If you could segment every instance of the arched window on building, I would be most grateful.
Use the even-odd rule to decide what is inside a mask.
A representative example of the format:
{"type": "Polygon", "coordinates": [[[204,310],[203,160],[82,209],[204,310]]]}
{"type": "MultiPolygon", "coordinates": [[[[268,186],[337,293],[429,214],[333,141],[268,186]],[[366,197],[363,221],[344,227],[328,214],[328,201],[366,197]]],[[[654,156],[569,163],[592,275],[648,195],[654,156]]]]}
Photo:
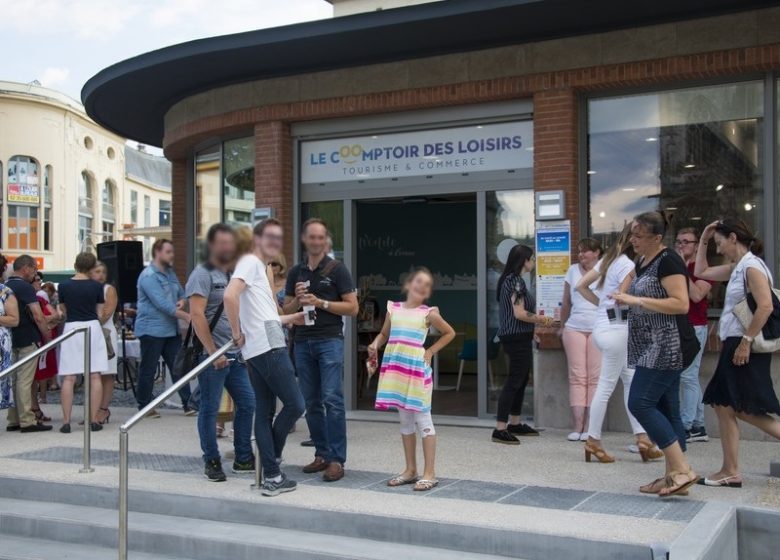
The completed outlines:
{"type": "Polygon", "coordinates": [[[40,189],[40,166],[33,157],[16,155],[9,159],[8,165],[7,186],[8,224],[6,248],[14,250],[29,251],[36,251],[40,249],[39,215],[41,202],[40,189]]]}
{"type": "Polygon", "coordinates": [[[95,182],[94,177],[86,170],[81,172],[81,178],[79,187],[78,228],[78,238],[81,251],[86,251],[94,247],[94,243],[92,237],[94,213],[94,186],[95,182]]]}
{"type": "Polygon", "coordinates": [[[46,251],[52,251],[52,215],[53,197],[52,193],[53,187],[53,169],[51,165],[46,165],[44,169],[43,198],[43,216],[44,220],[43,229],[43,249],[46,251]]]}
{"type": "Polygon", "coordinates": [[[116,217],[115,211],[116,195],[116,186],[113,180],[107,178],[103,185],[101,196],[102,206],[101,210],[102,222],[102,242],[113,241],[115,237],[116,217]]]}

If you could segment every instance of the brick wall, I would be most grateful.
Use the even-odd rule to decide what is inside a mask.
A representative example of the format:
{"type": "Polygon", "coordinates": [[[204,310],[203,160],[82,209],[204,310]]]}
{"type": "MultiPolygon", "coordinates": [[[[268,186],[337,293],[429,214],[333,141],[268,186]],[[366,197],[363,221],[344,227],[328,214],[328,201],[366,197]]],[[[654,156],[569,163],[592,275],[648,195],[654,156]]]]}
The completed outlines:
{"type": "Polygon", "coordinates": [[[289,124],[279,121],[257,123],[254,128],[255,150],[255,185],[256,207],[272,207],[275,213],[275,217],[281,221],[284,227],[285,241],[284,250],[288,263],[292,262],[293,236],[293,226],[292,143],[289,124]]]}
{"type": "Polygon", "coordinates": [[[187,183],[187,159],[177,159],[172,161],[172,209],[171,216],[172,238],[176,255],[175,268],[177,274],[182,282],[186,279],[188,271],[188,252],[192,249],[187,237],[188,225],[187,198],[188,194],[187,183]]]}

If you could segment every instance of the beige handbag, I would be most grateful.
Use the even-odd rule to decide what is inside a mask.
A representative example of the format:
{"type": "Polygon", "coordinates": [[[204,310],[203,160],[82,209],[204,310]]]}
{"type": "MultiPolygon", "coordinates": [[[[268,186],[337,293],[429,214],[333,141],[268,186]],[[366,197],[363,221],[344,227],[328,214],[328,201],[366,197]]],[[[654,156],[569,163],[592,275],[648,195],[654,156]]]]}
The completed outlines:
{"type": "MultiPolygon", "coordinates": [[[[763,328],[754,339],[751,345],[751,352],[760,353],[772,353],[780,350],[780,338],[778,328],[780,325],[780,291],[769,284],[772,292],[773,307],[773,311],[763,328]]],[[[747,292],[747,270],[745,270],[744,287],[745,293],[745,297],[733,307],[732,312],[746,331],[753,319],[753,310],[757,307],[752,294],[747,292]]],[[[767,270],[767,279],[770,277],[767,270]]]]}

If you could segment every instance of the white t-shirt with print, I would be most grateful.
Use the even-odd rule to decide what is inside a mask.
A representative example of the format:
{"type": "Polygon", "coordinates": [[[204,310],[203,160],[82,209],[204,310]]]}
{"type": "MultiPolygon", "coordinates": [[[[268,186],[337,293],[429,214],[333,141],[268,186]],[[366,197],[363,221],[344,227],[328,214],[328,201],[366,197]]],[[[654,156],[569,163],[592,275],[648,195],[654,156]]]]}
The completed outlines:
{"type": "Polygon", "coordinates": [[[734,306],[745,298],[745,278],[748,268],[756,268],[772,284],[772,279],[767,266],[756,256],[748,251],[736,265],[731,274],[726,289],[723,309],[719,325],[719,336],[723,341],[730,337],[741,337],[745,334],[745,330],[733,312],[734,306]]]}
{"type": "MultiPolygon", "coordinates": [[[[622,283],[629,274],[635,270],[635,263],[625,255],[621,255],[613,261],[606,273],[603,286],[598,290],[599,302],[599,307],[597,311],[596,328],[602,328],[611,326],[606,310],[615,307],[615,301],[610,296],[619,290],[622,283]]],[[[594,268],[600,272],[602,263],[600,259],[594,268]]]]}
{"type": "MultiPolygon", "coordinates": [[[[583,275],[579,264],[573,264],[568,270],[565,277],[565,282],[569,284],[571,307],[571,311],[569,317],[564,326],[570,329],[585,332],[591,332],[594,327],[596,319],[596,315],[598,307],[593,304],[582,296],[576,289],[576,287],[583,275]]],[[[590,285],[591,290],[597,293],[597,281],[590,285]]]]}
{"type": "Polygon", "coordinates": [[[240,296],[240,303],[239,316],[241,324],[241,329],[246,339],[242,352],[244,359],[249,359],[265,353],[273,349],[286,347],[285,337],[278,311],[277,303],[272,291],[267,274],[265,265],[256,255],[251,254],[241,257],[231,278],[242,280],[246,285],[240,296]]]}

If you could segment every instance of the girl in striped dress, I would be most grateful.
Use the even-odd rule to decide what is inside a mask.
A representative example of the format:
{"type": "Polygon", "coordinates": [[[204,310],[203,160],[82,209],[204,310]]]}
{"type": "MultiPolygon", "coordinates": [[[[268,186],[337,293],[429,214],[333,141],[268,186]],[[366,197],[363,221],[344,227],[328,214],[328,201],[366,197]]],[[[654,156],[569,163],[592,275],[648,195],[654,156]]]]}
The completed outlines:
{"type": "Polygon", "coordinates": [[[381,332],[369,346],[369,363],[376,363],[379,349],[387,342],[381,367],[375,409],[380,410],[398,409],[401,426],[401,433],[406,463],[404,471],[387,482],[392,487],[414,484],[414,491],[427,491],[439,485],[435,473],[436,434],[431,417],[431,401],[433,384],[431,364],[433,356],[453,340],[455,333],[451,326],[442,318],[437,308],[425,305],[432,292],[434,278],[428,269],[419,268],[409,275],[404,286],[406,302],[388,302],[386,318],[381,332]],[[416,430],[421,434],[425,466],[422,478],[418,477],[416,454],[416,430]],[[440,334],[438,340],[426,350],[424,344],[431,326],[440,334]]]}

